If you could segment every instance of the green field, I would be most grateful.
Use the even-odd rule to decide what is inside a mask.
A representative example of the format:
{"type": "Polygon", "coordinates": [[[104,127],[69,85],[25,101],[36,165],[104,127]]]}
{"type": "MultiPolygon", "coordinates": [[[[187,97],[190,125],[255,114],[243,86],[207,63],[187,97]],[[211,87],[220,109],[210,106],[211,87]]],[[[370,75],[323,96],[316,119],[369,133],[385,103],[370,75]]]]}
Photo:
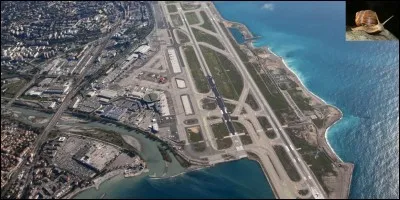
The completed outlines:
{"type": "Polygon", "coordinates": [[[230,148],[232,146],[233,142],[231,138],[223,138],[225,139],[216,140],[217,146],[217,148],[218,150],[230,148]]]}
{"type": "Polygon", "coordinates": [[[200,13],[203,19],[204,23],[201,25],[199,25],[203,28],[207,29],[211,31],[216,32],[216,31],[212,23],[205,12],[204,11],[200,11],[200,13]]]}
{"type": "Polygon", "coordinates": [[[276,138],[276,134],[274,130],[268,130],[266,129],[271,128],[271,124],[269,124],[268,119],[264,116],[258,116],[257,119],[261,126],[264,130],[265,136],[266,134],[269,139],[273,139],[276,138]]]}
{"type": "Polygon", "coordinates": [[[233,112],[236,107],[236,105],[234,104],[224,102],[224,103],[226,107],[228,112],[231,113],[233,112]]]}
{"type": "Polygon", "coordinates": [[[184,48],[184,52],[193,78],[198,92],[203,93],[208,93],[210,90],[207,79],[206,78],[202,70],[198,59],[192,46],[185,46],[184,48]]]}
{"type": "Polygon", "coordinates": [[[308,189],[303,189],[305,190],[298,190],[298,192],[299,194],[304,196],[308,194],[309,193],[308,189]]]}
{"type": "Polygon", "coordinates": [[[219,123],[211,125],[212,130],[216,139],[221,139],[225,137],[225,136],[229,136],[229,132],[225,124],[226,123],[220,122],[222,123],[219,123]]]}
{"type": "Polygon", "coordinates": [[[291,107],[290,107],[283,109],[274,111],[277,117],[281,124],[284,124],[296,121],[298,118],[294,111],[291,107]]]}
{"type": "Polygon", "coordinates": [[[199,143],[194,143],[190,145],[193,151],[199,152],[203,152],[206,148],[206,143],[204,142],[197,142],[199,143]]]}
{"type": "Polygon", "coordinates": [[[195,24],[201,23],[200,22],[198,18],[196,13],[194,12],[187,12],[186,14],[185,12],[186,19],[187,17],[188,22],[190,25],[195,24]]]}
{"type": "Polygon", "coordinates": [[[167,5],[168,12],[170,13],[177,12],[178,11],[176,5],[167,5]]]}
{"type": "Polygon", "coordinates": [[[28,81],[24,80],[26,79],[22,79],[15,82],[6,84],[4,84],[1,88],[3,92],[3,89],[6,89],[6,91],[1,93],[2,98],[3,97],[7,97],[12,98],[18,91],[24,87],[24,86],[28,81]]]}
{"type": "Polygon", "coordinates": [[[229,99],[238,100],[243,89],[243,82],[242,78],[240,74],[237,70],[234,65],[228,58],[223,55],[208,48],[203,46],[200,46],[202,52],[213,77],[217,87],[222,96],[229,99]]]}
{"type": "Polygon", "coordinates": [[[179,14],[171,14],[170,17],[174,27],[181,26],[183,25],[183,22],[179,14]]]}
{"type": "Polygon", "coordinates": [[[249,93],[247,97],[245,102],[254,110],[257,111],[255,110],[259,110],[259,107],[256,101],[251,93],[249,93]]]}
{"type": "Polygon", "coordinates": [[[316,128],[322,128],[324,125],[324,119],[316,118],[317,119],[312,119],[313,123],[318,127],[316,128]]]}
{"type": "Polygon", "coordinates": [[[184,33],[181,31],[177,30],[176,32],[179,39],[179,41],[181,44],[185,43],[190,42],[190,40],[188,36],[184,33]]]}
{"type": "Polygon", "coordinates": [[[200,8],[202,6],[199,4],[193,4],[189,2],[183,2],[182,1],[181,6],[184,11],[193,10],[200,8]]]}
{"type": "Polygon", "coordinates": [[[327,193],[329,193],[327,186],[322,182],[322,178],[323,176],[328,174],[329,173],[334,174],[336,177],[337,173],[334,171],[333,167],[333,163],[330,159],[326,154],[327,153],[319,151],[317,147],[309,144],[304,138],[300,137],[298,137],[294,134],[295,130],[293,129],[287,128],[286,130],[288,134],[288,135],[296,148],[300,148],[302,149],[298,150],[299,154],[303,157],[304,161],[309,165],[311,165],[311,167],[310,167],[314,174],[320,182],[322,186],[327,193]]]}
{"type": "Polygon", "coordinates": [[[267,130],[269,131],[264,131],[268,138],[272,139],[276,138],[276,132],[275,134],[274,130],[267,130]]]}
{"type": "Polygon", "coordinates": [[[216,139],[217,139],[216,141],[218,149],[225,149],[231,147],[233,143],[231,138],[224,138],[225,136],[229,136],[229,132],[225,124],[226,123],[219,123],[211,125],[212,130],[216,139]]]}
{"type": "Polygon", "coordinates": [[[204,42],[216,47],[220,49],[225,50],[225,49],[222,43],[214,36],[204,32],[200,30],[195,28],[191,28],[195,37],[198,42],[204,42]]]}
{"type": "Polygon", "coordinates": [[[281,93],[277,89],[270,78],[265,74],[260,74],[260,69],[258,66],[251,63],[246,63],[246,67],[248,71],[259,88],[264,97],[275,112],[278,116],[280,110],[289,108],[289,105],[286,100],[281,93]]]}
{"type": "Polygon", "coordinates": [[[241,133],[249,134],[248,133],[248,132],[246,128],[245,129],[244,125],[239,122],[232,122],[233,126],[234,126],[235,130],[238,134],[241,133]]]}
{"type": "Polygon", "coordinates": [[[231,37],[228,30],[227,30],[222,22],[220,22],[220,25],[225,33],[228,37],[232,45],[236,51],[240,58],[243,62],[248,62],[248,58],[247,54],[243,52],[240,48],[240,47],[237,43],[234,38],[231,37]]]}
{"type": "Polygon", "coordinates": [[[195,126],[185,128],[186,132],[187,135],[190,143],[196,143],[200,141],[203,141],[203,138],[201,129],[199,125],[195,126]]]}
{"type": "Polygon", "coordinates": [[[289,156],[283,146],[278,145],[274,145],[273,148],[280,161],[282,164],[288,175],[291,180],[297,182],[301,180],[301,178],[298,172],[289,156]]]}
{"type": "Polygon", "coordinates": [[[251,137],[248,135],[243,135],[239,136],[239,137],[243,145],[245,145],[252,144],[253,143],[251,137]]]}
{"type": "Polygon", "coordinates": [[[97,139],[103,141],[108,142],[123,148],[137,152],[137,150],[133,147],[127,143],[125,141],[120,134],[115,132],[106,130],[98,129],[93,129],[96,131],[90,131],[74,132],[74,134],[80,135],[97,139]]]}
{"type": "Polygon", "coordinates": [[[206,118],[208,119],[206,120],[212,120],[222,118],[218,116],[210,116],[206,118]]]}
{"type": "Polygon", "coordinates": [[[270,123],[269,123],[267,118],[264,116],[258,116],[257,118],[260,124],[264,130],[267,130],[268,128],[272,128],[271,127],[270,123]]]}
{"type": "Polygon", "coordinates": [[[183,122],[184,124],[189,125],[198,124],[199,123],[198,120],[199,119],[193,118],[189,119],[188,119],[183,122]]]}
{"type": "Polygon", "coordinates": [[[282,110],[284,109],[288,109],[289,105],[286,101],[283,96],[278,89],[278,88],[266,74],[261,69],[258,65],[249,62],[247,55],[242,51],[236,41],[230,35],[227,30],[224,26],[222,22],[220,24],[223,28],[224,32],[225,32],[234,48],[245,65],[248,71],[259,88],[265,99],[266,99],[277,116],[278,117],[283,113],[282,110]]]}
{"type": "Polygon", "coordinates": [[[238,134],[241,133],[245,133],[245,135],[243,135],[239,136],[242,143],[244,145],[252,144],[252,141],[250,136],[249,135],[247,130],[244,126],[244,125],[239,122],[232,122],[233,126],[234,126],[235,130],[238,134]]]}
{"type": "Polygon", "coordinates": [[[309,105],[311,98],[306,98],[302,96],[302,91],[299,91],[295,89],[288,89],[287,91],[290,95],[293,100],[299,108],[299,109],[303,111],[304,110],[309,110],[309,111],[313,110],[312,106],[309,105]]]}
{"type": "Polygon", "coordinates": [[[217,108],[217,104],[215,99],[205,98],[201,100],[202,106],[203,109],[208,110],[213,110],[217,108]]]}
{"type": "Polygon", "coordinates": [[[52,98],[38,96],[34,96],[26,95],[22,94],[19,98],[20,99],[29,100],[33,100],[41,102],[48,101],[50,101],[48,100],[52,98]]]}

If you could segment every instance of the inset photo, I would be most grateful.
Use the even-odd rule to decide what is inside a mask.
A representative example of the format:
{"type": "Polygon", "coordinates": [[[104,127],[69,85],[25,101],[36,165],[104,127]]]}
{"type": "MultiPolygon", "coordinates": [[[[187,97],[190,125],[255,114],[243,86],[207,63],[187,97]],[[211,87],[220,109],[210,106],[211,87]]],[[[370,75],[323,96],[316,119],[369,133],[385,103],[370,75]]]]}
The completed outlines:
{"type": "Polygon", "coordinates": [[[397,1],[346,1],[346,41],[366,41],[389,40],[393,40],[398,41],[399,33],[399,6],[398,8],[399,2],[397,1]]]}

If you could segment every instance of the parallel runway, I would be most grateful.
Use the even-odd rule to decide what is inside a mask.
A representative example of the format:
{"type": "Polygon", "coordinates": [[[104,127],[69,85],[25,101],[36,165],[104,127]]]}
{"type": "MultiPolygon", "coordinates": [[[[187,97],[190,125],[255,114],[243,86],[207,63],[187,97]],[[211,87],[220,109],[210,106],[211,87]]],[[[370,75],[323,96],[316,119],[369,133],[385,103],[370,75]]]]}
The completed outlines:
{"type": "MultiPolygon", "coordinates": [[[[326,195],[322,187],[316,179],[316,177],[311,173],[311,169],[307,166],[299,153],[295,150],[292,142],[283,128],[275,114],[269,104],[263,96],[260,90],[255,82],[250,75],[242,61],[230,42],[227,36],[215,19],[213,13],[210,9],[206,3],[203,3],[204,10],[211,18],[211,23],[215,26],[217,31],[226,45],[229,52],[234,55],[234,61],[239,67],[238,69],[247,77],[251,87],[252,87],[255,92],[255,97],[262,103],[261,105],[267,110],[269,115],[265,115],[271,123],[271,125],[275,132],[279,134],[282,138],[282,142],[285,144],[285,148],[289,156],[293,160],[297,160],[293,163],[296,168],[303,178],[303,179],[310,189],[313,196],[315,199],[325,198],[326,195]]],[[[215,15],[218,19],[218,10],[215,15]]]]}
{"type": "Polygon", "coordinates": [[[212,90],[215,95],[217,103],[222,112],[223,118],[227,126],[229,132],[233,135],[237,134],[232,123],[230,116],[227,112],[227,108],[225,106],[223,99],[220,94],[217,88],[213,79],[210,75],[207,75],[206,77],[210,86],[212,90]]]}

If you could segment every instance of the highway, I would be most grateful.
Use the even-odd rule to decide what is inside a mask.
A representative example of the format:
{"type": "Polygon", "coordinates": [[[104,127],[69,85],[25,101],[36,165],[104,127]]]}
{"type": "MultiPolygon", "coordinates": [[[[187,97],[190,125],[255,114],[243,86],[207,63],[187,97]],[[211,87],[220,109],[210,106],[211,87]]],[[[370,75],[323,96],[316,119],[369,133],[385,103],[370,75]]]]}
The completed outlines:
{"type": "Polygon", "coordinates": [[[4,108],[6,109],[10,107],[15,100],[20,96],[28,89],[34,84],[39,75],[39,71],[38,73],[36,73],[28,83],[24,85],[24,87],[19,90],[10,101],[6,104],[4,108]]]}
{"type": "Polygon", "coordinates": [[[293,148],[294,146],[284,130],[281,125],[275,114],[268,103],[262,95],[261,91],[259,89],[235,50],[229,40],[228,37],[216,21],[214,16],[209,8],[205,2],[203,5],[206,9],[205,10],[210,17],[210,21],[215,25],[216,29],[228,50],[234,56],[234,60],[239,68],[241,72],[248,80],[254,92],[255,97],[262,103],[261,105],[265,108],[269,115],[267,115],[268,121],[272,122],[271,125],[276,133],[278,133],[281,137],[286,146],[288,153],[292,160],[295,158],[298,161],[293,163],[296,167],[313,194],[314,198],[326,198],[326,194],[316,179],[310,171],[310,170],[296,150],[293,148]]]}
{"type": "MultiPolygon", "coordinates": [[[[88,83],[85,79],[85,73],[87,68],[81,72],[78,77],[76,83],[75,88],[70,91],[65,97],[64,100],[56,112],[48,123],[45,128],[35,141],[33,147],[32,153],[35,155],[32,163],[37,163],[38,155],[37,157],[38,150],[46,139],[48,134],[60,118],[62,114],[69,105],[71,100],[76,94],[80,89],[88,83]]],[[[98,45],[97,48],[90,58],[93,57],[98,57],[103,49],[104,49],[107,43],[119,26],[121,22],[118,22],[110,33],[106,36],[100,39],[99,39],[101,44],[98,45]]],[[[26,165],[27,159],[24,158],[20,165],[21,167],[14,172],[7,185],[2,191],[1,196],[3,196],[10,186],[17,179],[19,174],[24,170],[26,165]]],[[[24,184],[23,188],[30,182],[33,172],[33,168],[31,168],[31,173],[28,174],[27,180],[24,184]]],[[[91,64],[87,61],[80,64],[85,63],[85,66],[91,64]]],[[[96,59],[90,59],[91,63],[96,59]]]]}

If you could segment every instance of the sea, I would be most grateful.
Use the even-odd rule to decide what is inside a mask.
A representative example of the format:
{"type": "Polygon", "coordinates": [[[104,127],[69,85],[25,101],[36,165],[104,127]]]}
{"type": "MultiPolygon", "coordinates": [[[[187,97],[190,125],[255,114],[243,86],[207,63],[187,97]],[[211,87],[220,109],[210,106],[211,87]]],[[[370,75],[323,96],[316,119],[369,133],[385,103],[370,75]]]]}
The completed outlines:
{"type": "MultiPolygon", "coordinates": [[[[217,8],[225,19],[245,24],[255,36],[262,36],[253,44],[258,47],[267,46],[274,52],[283,57],[290,67],[297,75],[307,88],[328,103],[338,107],[343,113],[343,118],[328,130],[328,142],[343,161],[354,163],[355,167],[351,187],[350,198],[399,198],[399,72],[399,41],[359,42],[345,42],[345,2],[259,2],[214,2],[217,8]]],[[[235,37],[243,37],[239,34],[234,34],[235,37]]]]}
{"type": "MultiPolygon", "coordinates": [[[[257,47],[268,46],[272,51],[281,56],[309,90],[327,102],[339,108],[343,113],[343,118],[328,130],[327,137],[329,143],[336,153],[343,161],[355,164],[351,185],[350,198],[399,198],[399,54],[399,41],[361,42],[345,42],[345,2],[277,2],[245,1],[229,2],[213,2],[221,14],[225,19],[245,24],[255,36],[262,36],[253,43],[257,47]]],[[[105,192],[105,198],[268,198],[274,198],[272,191],[257,162],[246,159],[237,161],[220,164],[214,167],[182,174],[171,178],[153,179],[146,176],[125,179],[115,178],[102,184],[99,191],[92,189],[80,194],[75,198],[98,198],[105,192]]],[[[243,40],[237,30],[231,30],[239,42],[243,40]]]]}

